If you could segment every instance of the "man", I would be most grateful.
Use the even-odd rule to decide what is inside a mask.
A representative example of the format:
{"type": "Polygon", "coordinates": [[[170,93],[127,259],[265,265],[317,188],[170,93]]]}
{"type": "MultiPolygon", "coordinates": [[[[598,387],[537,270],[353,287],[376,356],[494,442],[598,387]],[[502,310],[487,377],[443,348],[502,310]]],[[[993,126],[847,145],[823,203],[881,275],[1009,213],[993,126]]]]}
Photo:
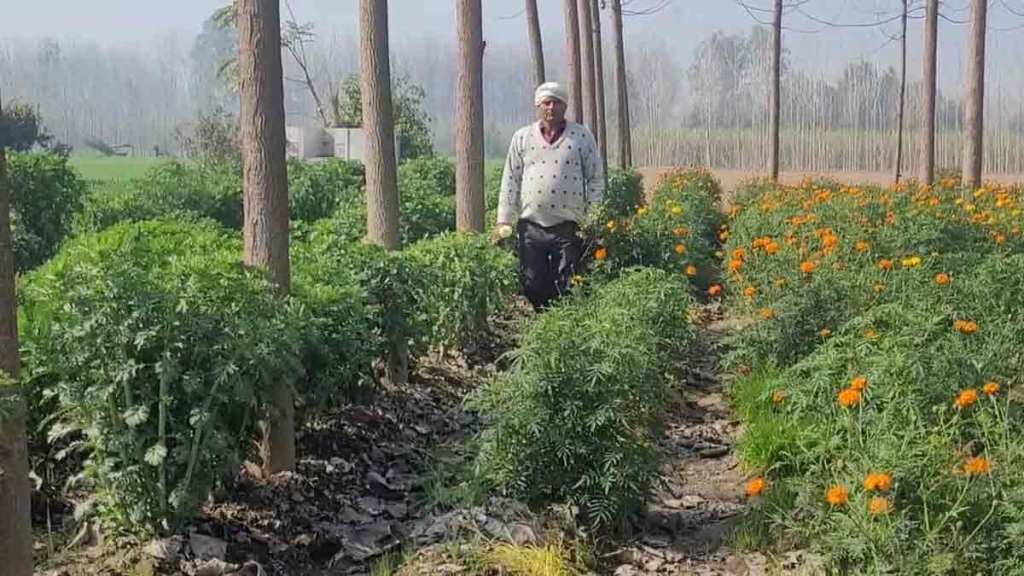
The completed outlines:
{"type": "Polygon", "coordinates": [[[513,136],[504,169],[498,209],[496,235],[501,238],[509,237],[516,226],[520,275],[525,295],[536,310],[543,310],[557,296],[567,291],[582,253],[581,226],[594,206],[601,202],[605,184],[602,161],[594,137],[586,126],[566,121],[567,93],[559,83],[547,82],[536,88],[535,99],[538,121],[520,129],[513,136]]]}

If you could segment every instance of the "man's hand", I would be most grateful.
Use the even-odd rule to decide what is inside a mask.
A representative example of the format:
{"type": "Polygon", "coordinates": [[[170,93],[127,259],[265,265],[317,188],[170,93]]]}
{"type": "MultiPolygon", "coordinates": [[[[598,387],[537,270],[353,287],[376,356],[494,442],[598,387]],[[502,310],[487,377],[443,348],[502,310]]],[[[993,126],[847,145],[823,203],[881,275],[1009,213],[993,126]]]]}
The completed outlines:
{"type": "Polygon", "coordinates": [[[513,231],[511,226],[507,224],[499,224],[492,230],[491,239],[492,243],[496,244],[508,238],[512,235],[513,231]]]}

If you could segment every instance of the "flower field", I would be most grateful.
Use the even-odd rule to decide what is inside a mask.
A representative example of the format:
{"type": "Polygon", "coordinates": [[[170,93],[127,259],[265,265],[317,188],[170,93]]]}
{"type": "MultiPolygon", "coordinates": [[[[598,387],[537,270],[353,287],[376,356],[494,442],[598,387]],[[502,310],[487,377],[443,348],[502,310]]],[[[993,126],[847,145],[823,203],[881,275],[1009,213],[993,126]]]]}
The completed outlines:
{"type": "Polygon", "coordinates": [[[1024,241],[1023,190],[994,184],[970,191],[948,178],[935,186],[853,187],[818,181],[783,187],[752,181],[741,188],[720,232],[723,280],[709,289],[708,296],[722,299],[732,329],[726,365],[735,380],[731,393],[745,429],[738,451],[751,475],[745,490],[752,503],[736,542],[752,548],[807,547],[820,556],[830,570],[843,573],[984,574],[1024,574],[1024,556],[1017,546],[1024,529],[1024,448],[1021,444],[1020,392],[1024,379],[1024,241]]]}

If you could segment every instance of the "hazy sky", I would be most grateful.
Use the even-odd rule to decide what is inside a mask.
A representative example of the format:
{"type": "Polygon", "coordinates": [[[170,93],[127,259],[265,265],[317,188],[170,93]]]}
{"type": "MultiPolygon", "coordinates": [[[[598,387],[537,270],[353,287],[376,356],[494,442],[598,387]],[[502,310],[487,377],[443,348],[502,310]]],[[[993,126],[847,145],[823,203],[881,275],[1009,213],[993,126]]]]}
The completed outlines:
{"type": "MultiPolygon", "coordinates": [[[[5,5],[0,23],[0,39],[45,37],[93,41],[105,46],[146,43],[171,35],[188,42],[199,30],[204,19],[228,0],[1,0],[5,5]]],[[[897,46],[886,33],[894,37],[898,31],[895,22],[880,29],[825,27],[804,15],[844,23],[873,22],[898,10],[900,0],[810,0],[798,11],[787,14],[786,44],[795,65],[836,72],[851,58],[863,57],[888,63],[896,62],[897,46]]],[[[668,6],[656,15],[627,18],[627,43],[657,39],[682,61],[688,61],[695,45],[714,31],[744,32],[755,22],[737,0],[668,0],[668,6]]],[[[395,42],[426,37],[451,38],[454,34],[454,0],[390,0],[391,33],[395,42]]],[[[1018,76],[1016,59],[1024,46],[1024,15],[1024,0],[992,0],[990,11],[990,66],[1000,74],[1018,76]]],[[[298,20],[315,22],[320,33],[355,34],[358,0],[289,0],[298,20]]],[[[483,0],[485,37],[489,41],[503,43],[525,42],[525,22],[521,0],[483,0]]],[[[941,75],[947,83],[960,77],[963,35],[968,26],[944,21],[941,36],[941,75]]],[[[546,41],[562,42],[562,0],[538,0],[546,41]]],[[[944,11],[951,20],[966,20],[968,0],[945,0],[944,11]]],[[[920,50],[922,20],[911,20],[910,56],[915,64],[920,50]]],[[[660,4],[665,0],[632,0],[631,8],[637,9],[660,4]]],[[[771,0],[745,0],[748,5],[767,8],[771,0]]],[[[911,77],[919,76],[917,64],[911,66],[911,77]]],[[[923,0],[912,0],[912,5],[920,5],[923,0]]]]}

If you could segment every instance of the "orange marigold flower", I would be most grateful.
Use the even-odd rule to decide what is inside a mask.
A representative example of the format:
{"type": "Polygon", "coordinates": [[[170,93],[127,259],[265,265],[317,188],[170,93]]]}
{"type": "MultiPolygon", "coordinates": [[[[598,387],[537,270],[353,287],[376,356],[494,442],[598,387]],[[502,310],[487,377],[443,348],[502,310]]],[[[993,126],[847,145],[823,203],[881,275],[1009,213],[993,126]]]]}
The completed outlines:
{"type": "Polygon", "coordinates": [[[865,390],[868,385],[868,379],[863,376],[857,376],[852,379],[850,385],[850,389],[854,390],[861,391],[865,390]]]}
{"type": "Polygon", "coordinates": [[[1000,384],[994,381],[990,381],[985,383],[983,387],[983,391],[986,395],[991,396],[997,395],[1000,391],[1000,384]]]}
{"type": "Polygon", "coordinates": [[[746,250],[741,247],[733,250],[732,253],[732,259],[742,260],[746,258],[746,250]]]}
{"type": "Polygon", "coordinates": [[[767,254],[772,255],[779,253],[780,248],[779,244],[774,241],[770,241],[765,245],[764,249],[767,254]]]}
{"type": "Polygon", "coordinates": [[[711,296],[717,296],[721,294],[722,290],[722,285],[715,284],[710,286],[707,292],[711,296]]]}
{"type": "Polygon", "coordinates": [[[951,277],[946,273],[940,273],[935,276],[935,281],[937,284],[945,286],[951,283],[951,277]]]}
{"type": "Polygon", "coordinates": [[[873,497],[869,502],[868,507],[869,513],[873,516],[888,514],[892,509],[892,504],[889,499],[882,497],[873,497]]]}
{"type": "Polygon", "coordinates": [[[879,335],[878,334],[876,330],[868,328],[870,329],[865,330],[863,334],[864,334],[865,338],[872,340],[877,339],[879,335]]]}
{"type": "Polygon", "coordinates": [[[887,492],[891,489],[893,480],[891,475],[887,473],[877,472],[872,472],[865,477],[863,485],[865,490],[869,492],[887,492]]]}
{"type": "Polygon", "coordinates": [[[860,403],[861,399],[861,391],[854,389],[848,388],[838,392],[838,401],[841,406],[845,408],[850,408],[860,403]]]}
{"type": "Polygon", "coordinates": [[[880,294],[880,293],[884,292],[885,288],[885,284],[880,283],[873,285],[873,288],[875,292],[880,294]]]}
{"type": "Polygon", "coordinates": [[[766,320],[770,320],[775,318],[775,311],[771,308],[763,308],[760,312],[761,317],[766,320]]]}
{"type": "Polygon", "coordinates": [[[751,298],[755,297],[757,293],[757,289],[753,286],[749,286],[744,289],[743,293],[745,297],[751,298]]]}
{"type": "Polygon", "coordinates": [[[833,485],[827,489],[825,497],[827,503],[834,507],[842,506],[847,504],[849,500],[849,496],[848,489],[842,485],[833,485]]]}
{"type": "Polygon", "coordinates": [[[744,260],[731,259],[728,264],[728,268],[730,272],[737,272],[741,270],[744,264],[744,260]]]}
{"type": "Polygon", "coordinates": [[[608,250],[604,247],[598,247],[594,253],[594,258],[599,261],[603,261],[607,259],[608,255],[608,250]]]}
{"type": "Polygon", "coordinates": [[[673,230],[673,234],[678,237],[683,237],[688,235],[689,231],[686,227],[678,227],[674,229],[673,230]]]}
{"type": "Polygon", "coordinates": [[[747,497],[752,498],[762,495],[769,485],[768,481],[764,478],[759,476],[751,479],[746,483],[745,490],[747,497]]]}
{"type": "Polygon", "coordinates": [[[697,275],[698,271],[697,267],[691,264],[686,267],[685,272],[686,275],[692,277],[697,275]]]}
{"type": "Polygon", "coordinates": [[[870,244],[865,241],[857,241],[855,244],[855,250],[862,253],[870,250],[870,244]]]}
{"type": "Polygon", "coordinates": [[[813,272],[816,268],[817,264],[807,261],[805,261],[800,264],[801,273],[802,272],[805,274],[809,274],[813,272]]]}
{"type": "Polygon", "coordinates": [[[991,470],[991,465],[988,459],[982,456],[968,458],[963,465],[963,472],[969,476],[976,476],[989,474],[991,470]]]}
{"type": "Polygon", "coordinates": [[[979,328],[976,322],[967,320],[956,320],[954,323],[954,329],[964,334],[973,334],[977,332],[979,328]]]}
{"type": "Polygon", "coordinates": [[[892,270],[894,264],[892,260],[888,259],[881,259],[878,265],[880,269],[887,271],[892,270]]]}
{"type": "Polygon", "coordinates": [[[977,402],[979,396],[977,388],[969,388],[960,392],[954,403],[955,407],[959,409],[963,409],[969,407],[977,402]]]}
{"type": "Polygon", "coordinates": [[[685,245],[681,243],[677,243],[674,248],[676,253],[681,255],[686,253],[687,249],[685,245]]]}
{"type": "Polygon", "coordinates": [[[784,390],[778,389],[773,392],[772,397],[772,402],[777,405],[782,403],[786,399],[787,395],[784,390]]]}

